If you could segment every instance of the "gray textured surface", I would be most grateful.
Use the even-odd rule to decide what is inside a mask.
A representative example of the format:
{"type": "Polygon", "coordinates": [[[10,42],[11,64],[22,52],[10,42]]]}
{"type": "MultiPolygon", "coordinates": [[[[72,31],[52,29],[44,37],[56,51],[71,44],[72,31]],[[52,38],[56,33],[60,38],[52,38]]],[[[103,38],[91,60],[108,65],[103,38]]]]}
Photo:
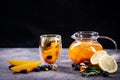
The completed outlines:
{"type": "MultiPolygon", "coordinates": [[[[17,59],[34,60],[38,60],[40,59],[39,55],[39,51],[38,48],[0,48],[0,80],[94,80],[92,79],[97,80],[120,80],[120,68],[118,70],[115,74],[112,74],[110,78],[100,77],[102,76],[90,77],[87,78],[81,77],[81,73],[77,72],[78,71],[73,71],[71,68],[71,62],[68,57],[67,54],[68,54],[67,49],[63,49],[61,58],[60,59],[61,61],[58,68],[58,71],[50,71],[42,72],[44,71],[38,72],[30,72],[27,74],[13,74],[8,68],[9,65],[7,61],[9,59],[17,59]]],[[[108,50],[109,53],[113,54],[113,50],[108,50]]],[[[120,52],[120,51],[118,51],[118,55],[120,52]]],[[[120,64],[118,64],[119,66],[120,66],[120,64]]]]}

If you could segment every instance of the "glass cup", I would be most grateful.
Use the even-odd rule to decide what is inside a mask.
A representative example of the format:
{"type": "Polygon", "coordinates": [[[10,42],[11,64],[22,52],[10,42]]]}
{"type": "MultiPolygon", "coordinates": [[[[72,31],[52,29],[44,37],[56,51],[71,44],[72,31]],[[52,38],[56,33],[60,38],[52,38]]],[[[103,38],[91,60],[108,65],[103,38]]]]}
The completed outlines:
{"type": "Polygon", "coordinates": [[[59,62],[59,56],[60,58],[62,48],[61,35],[55,34],[44,34],[40,36],[39,51],[40,49],[40,58],[42,62],[42,65],[52,65],[57,67],[59,62]]]}

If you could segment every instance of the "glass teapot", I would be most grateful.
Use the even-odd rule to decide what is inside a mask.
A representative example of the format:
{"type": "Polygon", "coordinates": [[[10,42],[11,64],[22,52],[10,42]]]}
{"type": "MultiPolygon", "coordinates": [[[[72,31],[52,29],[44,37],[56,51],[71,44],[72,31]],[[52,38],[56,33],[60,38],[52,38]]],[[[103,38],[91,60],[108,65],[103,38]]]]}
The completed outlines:
{"type": "Polygon", "coordinates": [[[111,38],[106,36],[99,36],[99,33],[94,31],[80,31],[75,33],[70,37],[76,40],[75,41],[74,40],[70,46],[69,45],[68,51],[69,57],[73,62],[80,63],[84,61],[84,60],[88,60],[89,61],[91,57],[96,51],[103,50],[103,46],[96,40],[99,38],[104,38],[110,40],[114,43],[115,47],[115,51],[117,52],[117,45],[115,41],[111,38]]]}

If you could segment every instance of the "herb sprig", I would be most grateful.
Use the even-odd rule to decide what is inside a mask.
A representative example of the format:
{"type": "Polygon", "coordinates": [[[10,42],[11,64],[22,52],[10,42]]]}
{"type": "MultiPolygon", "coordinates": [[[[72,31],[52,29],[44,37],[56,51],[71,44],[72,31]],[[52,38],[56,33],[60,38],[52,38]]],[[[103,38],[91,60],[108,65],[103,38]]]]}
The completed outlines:
{"type": "Polygon", "coordinates": [[[83,77],[95,76],[100,75],[102,71],[99,67],[95,66],[96,67],[91,67],[91,69],[84,71],[82,74],[83,77]]]}
{"type": "Polygon", "coordinates": [[[55,41],[54,40],[46,39],[44,43],[44,46],[41,48],[45,49],[51,46],[51,43],[55,41]]]}

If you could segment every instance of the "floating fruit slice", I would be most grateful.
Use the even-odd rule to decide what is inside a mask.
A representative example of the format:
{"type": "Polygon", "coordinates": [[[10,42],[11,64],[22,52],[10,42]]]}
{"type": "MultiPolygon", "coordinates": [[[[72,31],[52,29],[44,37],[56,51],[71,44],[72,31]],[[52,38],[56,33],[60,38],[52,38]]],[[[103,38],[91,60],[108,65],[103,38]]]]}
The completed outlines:
{"type": "Polygon", "coordinates": [[[28,73],[29,72],[33,70],[33,69],[41,64],[41,61],[36,61],[38,62],[24,64],[13,67],[10,69],[14,72],[20,72],[24,69],[26,69],[28,73]]]}
{"type": "Polygon", "coordinates": [[[50,64],[55,63],[56,62],[58,58],[61,53],[60,50],[61,49],[58,45],[57,47],[49,47],[49,49],[44,50],[43,49],[42,56],[45,61],[46,62],[50,64]]]}
{"type": "Polygon", "coordinates": [[[56,47],[60,45],[60,43],[52,42],[50,47],[56,47]]]}
{"type": "Polygon", "coordinates": [[[109,54],[104,50],[100,50],[100,51],[95,52],[90,59],[91,64],[94,65],[98,65],[99,60],[101,56],[109,54]]]}
{"type": "Polygon", "coordinates": [[[117,63],[115,59],[108,55],[104,55],[100,57],[99,62],[99,67],[104,71],[108,71],[109,73],[113,73],[117,71],[118,67],[117,63]]]}
{"type": "Polygon", "coordinates": [[[35,62],[36,61],[24,60],[11,60],[13,59],[7,61],[10,63],[10,64],[15,66],[24,64],[31,63],[35,62]]]}

